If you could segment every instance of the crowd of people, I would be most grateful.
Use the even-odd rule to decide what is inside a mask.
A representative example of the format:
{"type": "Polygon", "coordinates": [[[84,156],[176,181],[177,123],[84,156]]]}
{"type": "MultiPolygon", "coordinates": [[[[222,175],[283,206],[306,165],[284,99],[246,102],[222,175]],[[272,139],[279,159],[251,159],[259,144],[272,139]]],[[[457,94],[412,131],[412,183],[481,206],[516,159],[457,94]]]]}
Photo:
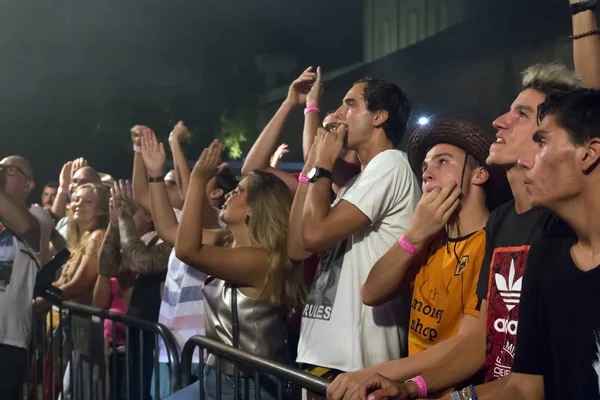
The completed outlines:
{"type": "MultiPolygon", "coordinates": [[[[392,82],[368,77],[352,84],[336,111],[321,113],[321,68],[307,68],[291,85],[286,99],[253,145],[244,162],[240,180],[221,159],[222,144],[214,139],[190,171],[182,146],[191,134],[180,121],[169,136],[174,168],[165,174],[166,149],[147,125],[132,127],[133,169],[131,180],[116,180],[95,170],[83,157],[65,164],[56,183],[45,184],[40,205],[29,205],[36,178],[30,161],[17,155],[0,160],[0,382],[4,399],[19,399],[26,376],[33,315],[53,312],[47,299],[32,297],[37,275],[55,254],[66,249],[71,254],[52,284],[64,299],[164,324],[174,334],[180,351],[188,338],[199,334],[267,359],[289,364],[330,381],[328,400],[433,399],[600,399],[600,315],[594,311],[600,260],[599,196],[600,124],[600,35],[593,10],[596,2],[572,0],[575,73],[558,64],[536,64],[523,71],[521,90],[506,112],[494,121],[495,136],[470,121],[454,118],[433,118],[410,133],[406,153],[397,149],[408,130],[412,104],[402,90],[392,82]],[[278,140],[288,115],[304,106],[303,170],[294,174],[277,168],[277,162],[288,150],[278,140]]],[[[153,373],[160,377],[161,398],[169,393],[166,349],[155,355],[153,335],[132,333],[126,349],[124,326],[106,321],[104,329],[111,376],[123,394],[122,373],[129,367],[132,382],[146,382],[128,387],[131,398],[149,399],[153,373]],[[126,365],[124,353],[128,351],[135,364],[126,365]],[[159,357],[159,371],[154,370],[154,357],[159,357]]],[[[277,380],[268,374],[255,383],[253,371],[240,370],[239,385],[232,383],[234,364],[220,363],[222,397],[250,399],[258,389],[263,399],[277,398],[277,380]]],[[[203,378],[208,399],[216,399],[216,359],[209,355],[203,378]]],[[[48,387],[72,387],[85,384],[69,377],[68,368],[48,387]]]]}

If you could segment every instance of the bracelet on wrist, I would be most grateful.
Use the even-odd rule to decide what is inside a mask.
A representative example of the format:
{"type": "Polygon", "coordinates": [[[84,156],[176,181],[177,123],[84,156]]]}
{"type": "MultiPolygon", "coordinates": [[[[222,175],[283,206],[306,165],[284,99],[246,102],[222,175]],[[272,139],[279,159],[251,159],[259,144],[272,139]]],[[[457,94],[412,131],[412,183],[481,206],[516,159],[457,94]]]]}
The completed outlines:
{"type": "Polygon", "coordinates": [[[308,113],[313,111],[320,112],[319,107],[317,106],[307,106],[304,110],[304,115],[306,116],[308,113]]]}
{"type": "Polygon", "coordinates": [[[418,255],[420,253],[420,249],[416,247],[407,240],[404,234],[403,233],[398,241],[399,245],[409,254],[414,257],[418,255]]]}
{"type": "Polygon", "coordinates": [[[58,193],[61,194],[68,194],[69,190],[68,191],[68,187],[62,187],[62,186],[58,188],[58,193]]]}
{"type": "Polygon", "coordinates": [[[300,173],[298,177],[298,182],[301,183],[309,183],[308,177],[302,173],[300,173]]]}
{"type": "Polygon", "coordinates": [[[425,381],[421,376],[417,376],[415,377],[410,379],[405,382],[405,383],[412,382],[416,384],[417,388],[417,394],[419,398],[427,398],[428,392],[427,386],[425,381]]]}
{"type": "Polygon", "coordinates": [[[600,29],[596,28],[596,29],[580,34],[568,36],[573,40],[576,40],[591,36],[598,35],[600,35],[600,29]]]}
{"type": "Polygon", "coordinates": [[[142,151],[142,150],[141,146],[139,146],[135,144],[133,144],[133,148],[134,152],[139,153],[143,152],[142,151]]]}

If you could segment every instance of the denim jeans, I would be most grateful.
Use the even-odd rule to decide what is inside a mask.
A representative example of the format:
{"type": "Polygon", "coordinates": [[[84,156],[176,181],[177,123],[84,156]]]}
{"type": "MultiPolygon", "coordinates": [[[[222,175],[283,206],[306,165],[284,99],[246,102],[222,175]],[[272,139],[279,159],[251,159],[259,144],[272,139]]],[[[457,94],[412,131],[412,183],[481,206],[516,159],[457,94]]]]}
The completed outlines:
{"type": "MultiPolygon", "coordinates": [[[[205,400],[233,400],[235,391],[234,377],[221,373],[221,397],[217,399],[217,380],[218,378],[216,370],[213,366],[206,365],[204,369],[205,400]]],[[[260,376],[260,396],[261,400],[277,400],[277,378],[267,375],[260,376]]],[[[239,400],[250,400],[255,398],[255,384],[254,377],[240,377],[237,390],[239,395],[239,400]]]]}

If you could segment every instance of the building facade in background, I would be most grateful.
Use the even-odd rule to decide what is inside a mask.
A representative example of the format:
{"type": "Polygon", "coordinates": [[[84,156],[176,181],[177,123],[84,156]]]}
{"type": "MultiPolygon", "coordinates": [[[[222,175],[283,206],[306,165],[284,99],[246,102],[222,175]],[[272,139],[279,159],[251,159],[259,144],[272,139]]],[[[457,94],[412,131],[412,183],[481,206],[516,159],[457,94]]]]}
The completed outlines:
{"type": "Polygon", "coordinates": [[[363,49],[365,62],[372,62],[382,57],[417,43],[425,39],[438,34],[451,27],[466,20],[468,13],[468,0],[364,0],[363,27],[363,49]]]}

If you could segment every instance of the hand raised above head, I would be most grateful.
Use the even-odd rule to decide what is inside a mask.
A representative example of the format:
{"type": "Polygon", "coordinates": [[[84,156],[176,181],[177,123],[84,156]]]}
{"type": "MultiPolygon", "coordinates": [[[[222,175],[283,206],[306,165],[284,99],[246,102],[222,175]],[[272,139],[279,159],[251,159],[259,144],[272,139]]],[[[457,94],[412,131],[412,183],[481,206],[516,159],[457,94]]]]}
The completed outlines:
{"type": "Polygon", "coordinates": [[[142,156],[147,169],[148,175],[151,177],[157,177],[162,175],[164,170],[164,165],[166,161],[166,155],[163,143],[159,143],[155,134],[150,128],[145,128],[142,132],[141,142],[142,152],[142,156]]]}
{"type": "Polygon", "coordinates": [[[221,164],[222,145],[219,141],[215,139],[208,148],[204,149],[192,172],[193,176],[197,178],[210,179],[216,175],[221,164]]]}
{"type": "Polygon", "coordinates": [[[317,78],[317,74],[313,71],[313,67],[308,67],[297,79],[293,81],[289,88],[288,93],[286,100],[288,103],[294,106],[302,105],[306,103],[307,95],[310,91],[313,85],[317,78]]]}
{"type": "Polygon", "coordinates": [[[172,131],[169,136],[169,141],[175,140],[179,142],[185,141],[189,141],[191,138],[191,134],[188,129],[184,124],[183,121],[179,121],[174,127],[172,131]]]}

